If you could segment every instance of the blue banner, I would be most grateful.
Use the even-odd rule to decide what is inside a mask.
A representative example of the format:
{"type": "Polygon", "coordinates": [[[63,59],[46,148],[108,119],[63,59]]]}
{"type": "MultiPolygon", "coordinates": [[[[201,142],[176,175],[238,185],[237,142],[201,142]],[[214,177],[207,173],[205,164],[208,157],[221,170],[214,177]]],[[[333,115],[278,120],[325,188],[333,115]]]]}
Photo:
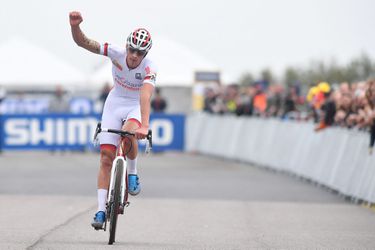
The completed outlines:
{"type": "MultiPolygon", "coordinates": [[[[93,135],[97,124],[100,119],[100,115],[95,114],[85,115],[61,114],[33,114],[28,115],[0,115],[0,146],[2,150],[89,150],[94,149],[92,142],[93,135]]],[[[158,151],[175,150],[180,151],[184,149],[184,143],[185,115],[152,114],[150,118],[150,127],[153,131],[153,150],[158,151]]],[[[140,140],[140,147],[143,148],[144,144],[140,140]]]]}

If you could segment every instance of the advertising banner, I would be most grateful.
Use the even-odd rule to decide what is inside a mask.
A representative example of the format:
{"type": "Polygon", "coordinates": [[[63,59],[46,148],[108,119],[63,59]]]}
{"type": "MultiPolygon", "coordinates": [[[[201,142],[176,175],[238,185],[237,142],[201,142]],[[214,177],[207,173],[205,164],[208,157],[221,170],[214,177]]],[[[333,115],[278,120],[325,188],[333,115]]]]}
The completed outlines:
{"type": "MultiPolygon", "coordinates": [[[[31,114],[27,115],[4,115],[0,116],[0,146],[2,150],[90,150],[94,149],[92,141],[96,126],[100,119],[100,115],[93,114],[87,115],[59,114],[31,114]]],[[[184,137],[185,115],[152,114],[150,120],[150,127],[153,131],[153,151],[178,150],[183,150],[184,146],[184,137]]],[[[145,144],[140,140],[141,148],[145,144]]]]}

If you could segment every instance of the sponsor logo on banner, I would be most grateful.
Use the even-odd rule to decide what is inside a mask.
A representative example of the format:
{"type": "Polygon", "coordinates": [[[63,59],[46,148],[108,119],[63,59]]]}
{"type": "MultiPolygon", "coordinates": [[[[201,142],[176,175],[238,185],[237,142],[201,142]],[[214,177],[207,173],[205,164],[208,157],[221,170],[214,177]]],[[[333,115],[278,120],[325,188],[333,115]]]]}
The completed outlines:
{"type": "Polygon", "coordinates": [[[12,147],[21,146],[35,146],[39,147],[43,146],[74,145],[86,145],[94,133],[98,120],[93,118],[70,118],[66,119],[62,118],[48,118],[44,119],[32,118],[14,118],[5,120],[4,125],[4,130],[5,138],[4,145],[12,147]]]}
{"type": "MultiPolygon", "coordinates": [[[[94,115],[90,116],[68,115],[26,115],[28,116],[16,115],[10,116],[4,115],[2,119],[0,134],[0,144],[3,149],[52,149],[56,148],[73,149],[81,149],[93,147],[91,144],[99,117],[94,115]]],[[[183,150],[184,120],[184,116],[176,116],[160,115],[156,117],[151,116],[150,123],[150,127],[153,131],[153,145],[155,151],[170,150],[183,150]]],[[[142,140],[140,145],[143,146],[142,140]]]]}

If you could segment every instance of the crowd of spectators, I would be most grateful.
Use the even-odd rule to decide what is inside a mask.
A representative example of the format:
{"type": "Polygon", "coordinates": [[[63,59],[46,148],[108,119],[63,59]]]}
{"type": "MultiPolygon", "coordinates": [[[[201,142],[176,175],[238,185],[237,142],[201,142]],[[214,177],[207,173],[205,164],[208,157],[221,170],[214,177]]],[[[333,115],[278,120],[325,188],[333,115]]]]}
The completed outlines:
{"type": "Polygon", "coordinates": [[[226,86],[220,85],[212,85],[207,87],[205,91],[204,111],[211,113],[222,114],[230,113],[240,116],[277,117],[283,119],[305,121],[312,121],[316,124],[315,131],[320,131],[330,126],[338,126],[367,131],[370,131],[371,136],[370,143],[370,150],[371,152],[375,142],[375,80],[368,80],[368,81],[349,83],[345,82],[338,84],[331,84],[324,82],[320,82],[307,88],[307,93],[302,93],[301,86],[297,84],[287,87],[277,84],[268,84],[264,82],[258,82],[244,86],[234,84],[226,86]]]}
{"type": "Polygon", "coordinates": [[[225,86],[221,85],[212,85],[206,88],[205,92],[204,109],[206,112],[219,114],[232,113],[238,115],[268,117],[281,117],[285,119],[300,119],[303,110],[298,107],[304,104],[304,99],[301,95],[299,86],[292,86],[286,89],[282,86],[277,84],[269,85],[263,82],[258,82],[245,86],[241,86],[234,84],[225,86]]]}

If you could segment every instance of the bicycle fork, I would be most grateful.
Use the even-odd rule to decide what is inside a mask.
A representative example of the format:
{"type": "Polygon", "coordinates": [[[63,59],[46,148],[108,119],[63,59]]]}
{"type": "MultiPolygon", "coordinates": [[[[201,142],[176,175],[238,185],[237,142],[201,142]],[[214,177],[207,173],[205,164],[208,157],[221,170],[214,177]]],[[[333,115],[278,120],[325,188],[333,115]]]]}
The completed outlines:
{"type": "Polygon", "coordinates": [[[122,172],[121,185],[121,195],[120,214],[123,214],[123,211],[125,207],[129,206],[130,203],[128,202],[127,197],[127,184],[128,180],[127,179],[126,162],[124,157],[122,156],[117,156],[113,162],[112,168],[111,169],[111,173],[109,189],[107,200],[107,204],[110,204],[113,191],[114,186],[115,172],[117,165],[121,166],[124,168],[122,172]],[[117,164],[119,160],[123,163],[121,164],[117,164]]]}

